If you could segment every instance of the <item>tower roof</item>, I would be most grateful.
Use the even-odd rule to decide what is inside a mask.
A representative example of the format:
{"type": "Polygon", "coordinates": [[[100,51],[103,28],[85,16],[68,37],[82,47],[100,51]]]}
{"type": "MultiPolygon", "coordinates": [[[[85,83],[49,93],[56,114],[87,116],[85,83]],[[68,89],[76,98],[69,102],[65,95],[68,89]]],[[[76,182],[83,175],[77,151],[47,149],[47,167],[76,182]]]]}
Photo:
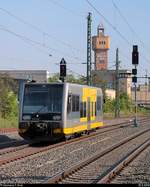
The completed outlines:
{"type": "Polygon", "coordinates": [[[98,26],[98,30],[97,28],[98,32],[98,35],[102,33],[104,36],[104,27],[103,23],[100,23],[98,26]]]}
{"type": "Polygon", "coordinates": [[[104,26],[103,23],[101,23],[98,25],[98,29],[103,30],[104,30],[104,26]]]}

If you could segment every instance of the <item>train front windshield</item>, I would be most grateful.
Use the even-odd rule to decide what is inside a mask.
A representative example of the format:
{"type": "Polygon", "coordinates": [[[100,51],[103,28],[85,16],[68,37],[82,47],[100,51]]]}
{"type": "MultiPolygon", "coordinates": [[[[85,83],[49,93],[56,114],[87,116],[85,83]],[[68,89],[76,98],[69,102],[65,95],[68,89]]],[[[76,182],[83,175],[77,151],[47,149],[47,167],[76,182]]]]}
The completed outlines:
{"type": "Polygon", "coordinates": [[[24,98],[23,105],[23,115],[28,114],[45,114],[62,113],[62,107],[63,89],[63,85],[26,85],[25,88],[24,98]]]}

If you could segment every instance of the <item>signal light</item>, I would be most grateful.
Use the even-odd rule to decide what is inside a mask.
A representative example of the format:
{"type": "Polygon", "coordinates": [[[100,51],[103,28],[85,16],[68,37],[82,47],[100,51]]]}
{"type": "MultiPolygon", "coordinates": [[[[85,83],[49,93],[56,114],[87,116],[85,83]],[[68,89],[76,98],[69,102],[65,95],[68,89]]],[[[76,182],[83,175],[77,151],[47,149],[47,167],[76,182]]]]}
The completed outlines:
{"type": "Polygon", "coordinates": [[[134,65],[138,65],[139,63],[139,57],[138,46],[133,46],[132,59],[132,64],[134,65]]]}
{"type": "Polygon", "coordinates": [[[137,83],[137,77],[135,75],[133,78],[132,76],[132,81],[133,83],[137,83]]]}
{"type": "Polygon", "coordinates": [[[135,45],[133,47],[133,52],[138,52],[138,47],[139,46],[135,45]]]}
{"type": "Polygon", "coordinates": [[[64,82],[66,75],[66,62],[63,57],[60,63],[60,79],[63,83],[64,82]]]}
{"type": "Polygon", "coordinates": [[[66,77],[66,64],[60,64],[60,77],[66,77]]]}
{"type": "Polygon", "coordinates": [[[132,69],[132,73],[133,75],[137,75],[137,69],[132,69]]]}

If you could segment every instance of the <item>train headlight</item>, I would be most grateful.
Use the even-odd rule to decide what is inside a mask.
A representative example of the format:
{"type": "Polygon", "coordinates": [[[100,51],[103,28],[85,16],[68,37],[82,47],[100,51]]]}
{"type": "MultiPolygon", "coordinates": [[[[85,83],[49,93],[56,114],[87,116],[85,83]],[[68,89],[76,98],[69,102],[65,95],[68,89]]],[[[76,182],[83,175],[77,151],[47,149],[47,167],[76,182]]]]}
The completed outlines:
{"type": "Polygon", "coordinates": [[[29,115],[23,115],[23,120],[31,120],[31,116],[29,115]]]}
{"type": "Polygon", "coordinates": [[[61,116],[57,115],[55,116],[53,116],[53,120],[57,120],[55,121],[61,120],[61,116]]]}

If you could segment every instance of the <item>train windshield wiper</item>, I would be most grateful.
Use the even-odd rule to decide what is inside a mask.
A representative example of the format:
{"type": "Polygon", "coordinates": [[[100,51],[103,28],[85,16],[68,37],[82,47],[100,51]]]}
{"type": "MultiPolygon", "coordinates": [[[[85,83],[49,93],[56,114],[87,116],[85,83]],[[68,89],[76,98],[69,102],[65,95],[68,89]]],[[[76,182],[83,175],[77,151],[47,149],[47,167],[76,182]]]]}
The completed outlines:
{"type": "Polygon", "coordinates": [[[37,112],[35,112],[36,115],[40,113],[39,112],[43,110],[46,106],[47,105],[43,105],[37,112]]]}

